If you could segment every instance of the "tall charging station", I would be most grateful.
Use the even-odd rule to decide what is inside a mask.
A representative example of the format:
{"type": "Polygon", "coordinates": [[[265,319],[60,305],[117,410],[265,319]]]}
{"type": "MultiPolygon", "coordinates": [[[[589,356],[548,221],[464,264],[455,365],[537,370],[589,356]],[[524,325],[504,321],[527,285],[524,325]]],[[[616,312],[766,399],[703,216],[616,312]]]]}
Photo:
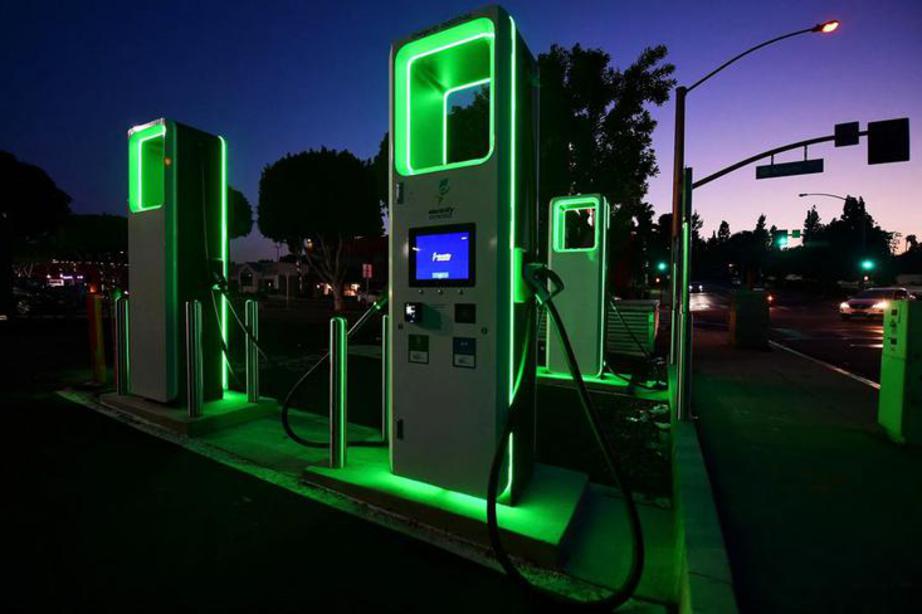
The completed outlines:
{"type": "MultiPolygon", "coordinates": [[[[551,200],[549,213],[548,266],[560,275],[565,287],[555,298],[582,375],[592,377],[601,377],[605,363],[604,354],[607,294],[607,239],[610,211],[608,201],[600,193],[558,197],[551,200]]],[[[553,322],[549,321],[546,330],[546,366],[548,371],[555,374],[568,374],[566,355],[553,322]]]]}
{"type": "Polygon", "coordinates": [[[221,399],[228,382],[221,350],[227,339],[227,313],[225,299],[213,291],[218,276],[226,278],[228,261],[226,162],[226,145],[224,139],[167,119],[160,119],[130,129],[128,134],[129,184],[129,274],[130,292],[127,341],[128,392],[132,395],[163,403],[172,403],[185,392],[187,373],[185,305],[198,301],[201,307],[200,339],[202,397],[205,401],[221,399]]]}
{"type": "Polygon", "coordinates": [[[390,455],[393,474],[484,498],[492,458],[513,402],[521,419],[513,432],[504,471],[506,501],[513,502],[529,478],[533,466],[535,371],[535,303],[522,281],[523,263],[536,259],[537,129],[537,74],[535,62],[509,13],[496,6],[473,12],[395,43],[391,51],[391,135],[389,373],[390,455]]]}

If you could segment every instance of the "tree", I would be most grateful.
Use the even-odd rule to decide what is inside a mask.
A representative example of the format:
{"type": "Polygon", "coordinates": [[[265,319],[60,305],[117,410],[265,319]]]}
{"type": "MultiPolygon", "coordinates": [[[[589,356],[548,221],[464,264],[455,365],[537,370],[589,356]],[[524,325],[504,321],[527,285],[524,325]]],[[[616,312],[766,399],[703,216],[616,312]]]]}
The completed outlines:
{"type": "MultiPolygon", "coordinates": [[[[623,70],[613,67],[609,54],[600,49],[585,49],[578,45],[568,49],[555,45],[538,57],[540,80],[540,118],[539,237],[546,237],[547,205],[552,197],[576,193],[600,192],[612,203],[626,208],[625,215],[618,215],[617,205],[612,220],[610,262],[617,279],[640,279],[644,274],[645,257],[625,260],[620,241],[652,230],[652,211],[644,224],[635,223],[635,214],[646,215],[644,199],[650,178],[659,173],[652,144],[652,134],[656,124],[648,109],[649,104],[661,105],[667,101],[675,81],[671,78],[675,66],[664,62],[668,50],[663,46],[644,49],[632,65],[623,70]]],[[[547,248],[542,240],[540,247],[542,253],[547,248]]]]}
{"type": "Polygon", "coordinates": [[[20,161],[11,153],[0,151],[0,183],[4,190],[4,197],[0,201],[0,313],[10,313],[12,304],[12,269],[13,255],[26,245],[53,231],[69,214],[71,197],[61,190],[49,176],[39,167],[20,161]]]}
{"type": "Polygon", "coordinates": [[[726,243],[729,239],[731,235],[730,227],[727,221],[722,220],[719,226],[716,237],[718,243],[726,243]]]}
{"type": "Polygon", "coordinates": [[[916,234],[910,234],[905,237],[906,252],[914,251],[919,249],[919,243],[916,234]]]}
{"type": "Polygon", "coordinates": [[[228,207],[230,220],[229,237],[231,239],[247,236],[251,232],[253,224],[252,208],[246,196],[241,192],[228,185],[228,207]]]}
{"type": "Polygon", "coordinates": [[[820,216],[815,205],[808,210],[804,221],[803,230],[803,241],[805,243],[816,237],[823,227],[820,216]]]}
{"type": "Polygon", "coordinates": [[[285,243],[300,262],[302,255],[320,279],[330,285],[334,299],[334,307],[338,312],[343,306],[342,294],[347,260],[353,239],[359,236],[381,236],[382,226],[372,163],[361,160],[350,152],[323,148],[283,157],[264,169],[261,177],[258,210],[258,225],[262,234],[273,240],[285,243]]]}

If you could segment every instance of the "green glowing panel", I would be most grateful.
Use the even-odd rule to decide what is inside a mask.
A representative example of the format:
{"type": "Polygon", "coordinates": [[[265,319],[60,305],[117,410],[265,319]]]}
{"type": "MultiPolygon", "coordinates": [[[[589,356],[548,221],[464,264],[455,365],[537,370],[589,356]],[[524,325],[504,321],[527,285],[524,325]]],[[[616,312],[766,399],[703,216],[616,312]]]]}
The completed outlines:
{"type": "Polygon", "coordinates": [[[495,66],[494,39],[494,24],[489,18],[479,18],[409,43],[398,50],[394,67],[394,155],[397,172],[406,176],[479,164],[489,159],[493,151],[495,135],[494,90],[493,86],[495,66]],[[451,103],[458,95],[475,89],[475,100],[470,106],[456,107],[451,103]],[[478,125],[483,115],[463,111],[478,108],[477,96],[481,96],[480,104],[488,108],[486,135],[478,125]],[[453,136],[470,140],[464,143],[453,144],[453,136]]]}
{"type": "Polygon", "coordinates": [[[568,199],[564,198],[556,199],[554,203],[553,232],[553,242],[554,250],[558,252],[582,252],[598,250],[601,243],[601,229],[604,225],[598,223],[600,201],[597,196],[568,199]]]}
{"type": "Polygon", "coordinates": [[[136,213],[162,207],[165,199],[165,145],[166,127],[162,124],[155,124],[131,134],[129,141],[129,207],[131,212],[136,213]]]}

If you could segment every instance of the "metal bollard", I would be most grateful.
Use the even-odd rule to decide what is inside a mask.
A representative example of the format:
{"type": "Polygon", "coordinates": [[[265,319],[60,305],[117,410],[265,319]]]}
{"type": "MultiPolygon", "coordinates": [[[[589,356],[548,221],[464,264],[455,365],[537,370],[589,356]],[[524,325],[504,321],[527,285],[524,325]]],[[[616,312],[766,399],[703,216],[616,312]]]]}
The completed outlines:
{"type": "Polygon", "coordinates": [[[101,385],[106,383],[107,377],[106,357],[102,313],[103,297],[95,292],[87,295],[86,300],[88,323],[88,333],[92,379],[94,383],[101,385]]]}
{"type": "Polygon", "coordinates": [[[116,298],[114,305],[114,371],[116,394],[121,395],[129,395],[129,372],[128,321],[128,298],[123,295],[116,298]]]}
{"type": "Polygon", "coordinates": [[[382,441],[389,441],[388,437],[389,431],[389,336],[388,328],[389,322],[389,315],[382,315],[381,336],[381,350],[382,354],[381,385],[382,394],[381,405],[381,435],[382,441]]]}
{"type": "Polygon", "coordinates": [[[346,319],[342,317],[333,317],[330,321],[330,368],[329,391],[330,412],[329,429],[329,468],[341,468],[346,464],[347,396],[347,376],[346,372],[347,352],[346,319]]]}
{"type": "Polygon", "coordinates": [[[259,302],[250,299],[245,302],[245,324],[250,333],[246,338],[245,366],[246,372],[246,390],[248,403],[258,403],[260,395],[260,356],[257,344],[259,337],[259,302]]]}
{"type": "Polygon", "coordinates": [[[196,300],[186,302],[185,308],[186,324],[186,377],[187,409],[189,417],[198,417],[202,415],[203,397],[203,367],[201,337],[202,327],[202,311],[201,302],[196,300]]]}

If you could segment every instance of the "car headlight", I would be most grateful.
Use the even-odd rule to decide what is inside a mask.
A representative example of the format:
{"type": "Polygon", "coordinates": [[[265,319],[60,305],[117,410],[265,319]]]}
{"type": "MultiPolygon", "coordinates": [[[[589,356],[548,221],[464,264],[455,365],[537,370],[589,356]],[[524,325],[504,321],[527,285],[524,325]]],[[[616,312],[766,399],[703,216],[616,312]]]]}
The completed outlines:
{"type": "Polygon", "coordinates": [[[878,302],[873,305],[873,309],[878,310],[884,311],[885,310],[889,307],[889,303],[886,301],[882,301],[878,302]]]}
{"type": "Polygon", "coordinates": [[[844,311],[850,309],[850,307],[848,303],[847,302],[843,302],[839,304],[839,309],[844,311]]]}

